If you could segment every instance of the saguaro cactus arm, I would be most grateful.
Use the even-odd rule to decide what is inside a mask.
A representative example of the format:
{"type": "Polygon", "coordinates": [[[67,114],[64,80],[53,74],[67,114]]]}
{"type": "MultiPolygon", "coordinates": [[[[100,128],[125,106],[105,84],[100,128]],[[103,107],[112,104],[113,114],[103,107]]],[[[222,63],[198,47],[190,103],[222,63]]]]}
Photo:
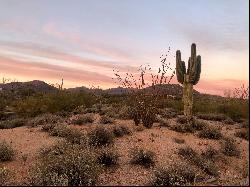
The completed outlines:
{"type": "Polygon", "coordinates": [[[176,69],[177,79],[179,83],[183,84],[184,80],[184,75],[186,74],[186,70],[185,63],[184,61],[181,61],[181,52],[178,50],[176,53],[176,69]]]}

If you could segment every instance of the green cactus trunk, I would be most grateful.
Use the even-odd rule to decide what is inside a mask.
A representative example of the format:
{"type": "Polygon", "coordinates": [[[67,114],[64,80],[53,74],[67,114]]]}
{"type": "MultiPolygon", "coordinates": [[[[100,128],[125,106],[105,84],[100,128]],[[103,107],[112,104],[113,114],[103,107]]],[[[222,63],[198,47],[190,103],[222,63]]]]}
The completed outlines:
{"type": "Polygon", "coordinates": [[[191,48],[191,56],[188,61],[188,69],[186,70],[185,62],[181,60],[181,53],[178,49],[176,52],[176,71],[177,79],[179,83],[183,84],[183,96],[184,110],[184,114],[187,118],[189,122],[192,118],[193,97],[193,85],[197,84],[200,78],[201,68],[201,57],[200,55],[196,56],[196,45],[192,43],[191,48]]]}
{"type": "Polygon", "coordinates": [[[184,115],[187,117],[188,121],[192,119],[192,115],[193,99],[193,84],[188,82],[189,78],[189,75],[184,75],[183,90],[183,95],[184,111],[184,115]]]}

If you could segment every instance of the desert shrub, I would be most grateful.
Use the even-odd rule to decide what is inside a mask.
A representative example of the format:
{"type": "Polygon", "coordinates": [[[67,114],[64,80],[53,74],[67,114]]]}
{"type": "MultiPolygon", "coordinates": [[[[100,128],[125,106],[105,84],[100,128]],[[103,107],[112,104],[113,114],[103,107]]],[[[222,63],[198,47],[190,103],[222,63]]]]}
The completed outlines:
{"type": "Polygon", "coordinates": [[[241,123],[241,128],[249,128],[249,122],[250,121],[246,120],[245,121],[241,123]]]}
{"type": "Polygon", "coordinates": [[[89,107],[93,105],[96,101],[96,98],[92,95],[84,93],[72,93],[64,91],[60,91],[62,92],[58,92],[39,94],[34,95],[21,100],[18,100],[12,103],[16,113],[21,116],[28,116],[32,117],[45,113],[50,113],[54,114],[62,111],[69,112],[73,111],[76,107],[80,106],[89,107]]]}
{"type": "Polygon", "coordinates": [[[240,152],[234,139],[230,138],[225,138],[224,142],[222,144],[222,153],[228,156],[233,156],[238,157],[240,154],[240,152]]]}
{"type": "Polygon", "coordinates": [[[14,156],[15,156],[15,152],[13,148],[12,148],[10,144],[4,141],[1,141],[0,144],[0,162],[9,161],[13,160],[14,156]]]}
{"type": "Polygon", "coordinates": [[[223,114],[217,114],[210,113],[206,114],[197,114],[196,116],[201,119],[215,121],[223,121],[229,118],[226,118],[228,117],[223,114]]]}
{"type": "Polygon", "coordinates": [[[56,124],[51,123],[53,124],[49,123],[44,125],[43,125],[41,129],[43,131],[47,132],[51,132],[52,130],[53,129],[57,126],[61,124],[55,123],[56,124]]]}
{"type": "Polygon", "coordinates": [[[4,186],[7,185],[8,180],[10,176],[9,175],[10,172],[9,171],[7,168],[3,167],[0,166],[0,186],[4,186]]]}
{"type": "Polygon", "coordinates": [[[128,126],[122,125],[116,125],[118,126],[114,126],[113,129],[113,134],[117,137],[121,137],[125,135],[128,135],[132,133],[128,126]]]}
{"type": "Polygon", "coordinates": [[[49,149],[47,154],[39,159],[39,161],[35,168],[31,171],[31,176],[29,180],[31,185],[44,186],[92,186],[97,184],[98,177],[102,170],[100,166],[96,161],[96,153],[87,147],[83,147],[79,145],[66,143],[61,143],[61,145],[53,147],[49,149]]]}
{"type": "Polygon", "coordinates": [[[42,115],[32,118],[34,119],[29,120],[28,125],[32,126],[33,127],[42,125],[53,124],[63,122],[63,118],[57,115],[49,114],[42,114],[42,115]]]}
{"type": "Polygon", "coordinates": [[[230,118],[226,118],[223,122],[226,124],[233,125],[235,122],[230,118]]]}
{"type": "Polygon", "coordinates": [[[218,169],[214,162],[211,160],[205,158],[200,155],[191,148],[189,147],[179,148],[178,154],[191,163],[195,165],[203,170],[208,174],[210,175],[217,176],[218,174],[218,169]]]}
{"type": "Polygon", "coordinates": [[[111,124],[115,121],[113,119],[105,115],[103,115],[102,117],[101,115],[100,122],[102,124],[111,124]]]}
{"type": "Polygon", "coordinates": [[[186,143],[185,142],[185,140],[183,139],[177,138],[173,138],[174,142],[180,144],[186,143]]]}
{"type": "Polygon", "coordinates": [[[118,118],[120,119],[129,120],[127,119],[132,119],[130,113],[131,108],[130,107],[125,105],[126,106],[122,106],[118,112],[118,118]]]}
{"type": "Polygon", "coordinates": [[[94,122],[94,118],[93,114],[86,114],[84,115],[78,116],[76,119],[72,120],[72,124],[81,125],[88,123],[93,123],[94,122]]]}
{"type": "Polygon", "coordinates": [[[159,122],[160,127],[170,127],[170,124],[168,120],[161,118],[160,117],[159,122]]]}
{"type": "Polygon", "coordinates": [[[71,129],[71,127],[67,134],[65,138],[67,141],[73,144],[82,144],[87,141],[85,135],[86,134],[83,134],[80,130],[76,129],[71,129]]]}
{"type": "Polygon", "coordinates": [[[106,148],[99,150],[97,158],[98,163],[106,167],[110,167],[113,166],[118,165],[119,157],[120,157],[119,155],[114,148],[106,148]]]}
{"type": "Polygon", "coordinates": [[[17,118],[15,119],[3,121],[0,122],[0,129],[8,129],[24,126],[27,122],[27,120],[23,118],[17,118]]]}
{"type": "Polygon", "coordinates": [[[189,185],[195,182],[196,172],[194,168],[193,167],[182,164],[176,164],[171,166],[166,167],[162,167],[158,168],[154,171],[154,176],[151,183],[152,186],[180,186],[189,185]]]}
{"type": "Polygon", "coordinates": [[[179,112],[174,109],[173,109],[169,108],[171,109],[166,108],[164,109],[161,111],[160,110],[160,114],[163,118],[167,118],[168,119],[177,117],[178,114],[177,113],[179,112]]]}
{"type": "Polygon", "coordinates": [[[200,131],[198,135],[200,138],[214,139],[218,139],[222,138],[222,135],[219,129],[215,127],[209,126],[207,126],[207,127],[200,131]]]}
{"type": "Polygon", "coordinates": [[[152,112],[148,111],[145,111],[142,116],[142,120],[143,126],[147,127],[145,128],[150,128],[152,127],[154,122],[156,122],[156,114],[152,112]]]}
{"type": "MultiPolygon", "coordinates": [[[[192,133],[196,131],[199,131],[205,128],[206,128],[207,124],[207,123],[204,122],[199,120],[192,119],[189,123],[187,122],[182,124],[178,123],[170,128],[172,129],[170,130],[178,131],[176,132],[188,133],[186,132],[192,133]]],[[[181,122],[185,122],[183,121],[181,120],[181,122]]],[[[180,119],[182,119],[181,117],[180,119]]],[[[186,122],[186,119],[185,120],[186,122]]]]}
{"type": "Polygon", "coordinates": [[[244,128],[246,129],[242,129],[236,132],[235,135],[237,137],[244,139],[249,140],[249,128],[244,128]]]}
{"type": "Polygon", "coordinates": [[[137,127],[136,125],[135,130],[139,132],[145,130],[145,127],[141,125],[138,126],[137,127]]]}
{"type": "Polygon", "coordinates": [[[113,143],[114,139],[114,137],[113,133],[109,130],[101,126],[97,126],[96,128],[91,130],[88,134],[90,144],[93,146],[106,146],[113,143]]]}
{"type": "Polygon", "coordinates": [[[208,159],[214,161],[215,161],[215,160],[219,153],[220,152],[210,146],[206,149],[206,150],[201,153],[202,157],[206,159],[208,159]]]}
{"type": "Polygon", "coordinates": [[[155,163],[155,156],[156,156],[154,152],[147,150],[142,149],[142,148],[140,149],[136,148],[131,151],[131,163],[134,164],[141,165],[147,168],[153,166],[155,163]]]}
{"type": "Polygon", "coordinates": [[[49,131],[50,135],[52,136],[65,137],[70,133],[70,129],[67,125],[62,124],[58,125],[54,126],[55,127],[50,130],[52,131],[49,131]]]}
{"type": "Polygon", "coordinates": [[[187,118],[184,116],[178,116],[176,122],[180,124],[186,124],[187,122],[187,118]]]}

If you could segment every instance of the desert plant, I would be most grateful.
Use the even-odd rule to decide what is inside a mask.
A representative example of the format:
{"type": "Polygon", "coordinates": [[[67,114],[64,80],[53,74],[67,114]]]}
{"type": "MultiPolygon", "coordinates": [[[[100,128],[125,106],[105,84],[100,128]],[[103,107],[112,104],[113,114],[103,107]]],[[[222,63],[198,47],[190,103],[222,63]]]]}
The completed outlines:
{"type": "Polygon", "coordinates": [[[113,129],[113,134],[117,137],[122,137],[122,136],[131,134],[131,131],[128,126],[122,125],[117,125],[119,126],[114,126],[113,129]]]}
{"type": "Polygon", "coordinates": [[[242,129],[236,132],[235,135],[237,137],[242,138],[246,140],[249,140],[249,128],[244,128],[246,129],[242,129]]]}
{"type": "Polygon", "coordinates": [[[94,122],[94,118],[93,114],[83,114],[85,115],[78,116],[76,119],[72,120],[72,124],[81,125],[88,123],[93,123],[94,122]]]}
{"type": "Polygon", "coordinates": [[[186,122],[186,118],[178,118],[180,119],[185,119],[182,121],[180,121],[184,123],[185,124],[181,124],[177,123],[176,125],[172,126],[171,125],[171,129],[178,132],[187,133],[187,132],[192,133],[196,131],[199,131],[205,129],[207,127],[207,123],[203,122],[199,120],[195,120],[194,118],[188,122],[187,120],[186,122]]]}
{"type": "Polygon", "coordinates": [[[4,186],[7,185],[8,180],[10,176],[9,177],[10,173],[9,170],[7,168],[3,167],[0,166],[0,186],[4,186]]]}
{"type": "Polygon", "coordinates": [[[5,141],[0,141],[0,162],[9,161],[13,160],[15,153],[14,149],[12,148],[10,144],[5,141]]]}
{"type": "Polygon", "coordinates": [[[234,139],[230,138],[225,138],[223,142],[222,143],[222,148],[221,146],[223,154],[227,155],[228,156],[233,156],[238,157],[240,155],[240,151],[237,146],[237,144],[236,144],[234,139]]]}
{"type": "Polygon", "coordinates": [[[28,125],[29,125],[33,127],[42,125],[53,124],[63,122],[63,118],[57,115],[49,114],[44,114],[37,116],[33,118],[30,121],[29,119],[28,125]]]}
{"type": "Polygon", "coordinates": [[[98,178],[99,174],[101,173],[101,169],[100,165],[96,161],[96,153],[87,147],[83,147],[80,145],[74,145],[67,143],[62,142],[61,145],[50,148],[45,156],[41,157],[36,167],[31,170],[31,176],[29,180],[31,185],[46,186],[91,186],[96,185],[98,178]]]}
{"type": "Polygon", "coordinates": [[[197,84],[200,78],[201,68],[201,57],[200,55],[196,56],[196,45],[193,43],[191,46],[191,56],[188,61],[188,68],[186,72],[186,69],[185,62],[181,60],[181,53],[178,49],[176,52],[176,69],[177,79],[179,83],[183,84],[183,96],[184,110],[184,114],[188,119],[189,121],[192,117],[193,97],[193,85],[197,84]]]}
{"type": "Polygon", "coordinates": [[[63,124],[58,125],[54,126],[55,127],[50,130],[52,131],[49,131],[50,135],[52,136],[65,137],[69,134],[70,130],[68,126],[63,124]]]}
{"type": "Polygon", "coordinates": [[[202,155],[200,155],[195,151],[191,148],[189,147],[179,148],[178,154],[191,163],[195,165],[203,170],[208,174],[210,175],[217,176],[218,174],[218,169],[214,162],[213,161],[206,158],[202,157],[202,155]]]}
{"type": "Polygon", "coordinates": [[[103,115],[102,117],[101,115],[100,122],[102,124],[111,124],[115,121],[113,119],[105,115],[103,115]]]}
{"type": "Polygon", "coordinates": [[[118,165],[119,158],[120,156],[114,148],[108,148],[110,147],[106,148],[105,148],[98,151],[98,154],[97,159],[98,163],[106,167],[110,167],[113,166],[118,165]]]}
{"type": "Polygon", "coordinates": [[[114,134],[109,130],[101,126],[97,126],[97,127],[91,130],[88,134],[89,139],[89,143],[93,146],[106,146],[113,143],[114,138],[114,134]]]}
{"type": "Polygon", "coordinates": [[[215,121],[223,121],[228,119],[228,117],[223,114],[217,114],[210,113],[206,114],[197,114],[197,117],[201,119],[215,121]]]}
{"type": "Polygon", "coordinates": [[[210,160],[215,161],[216,157],[219,155],[219,151],[215,149],[210,146],[206,149],[206,150],[201,153],[201,156],[206,159],[210,160]]]}
{"type": "Polygon", "coordinates": [[[210,126],[206,126],[206,128],[205,128],[199,132],[198,136],[201,138],[214,139],[218,139],[222,138],[222,135],[219,129],[215,127],[210,126]]]}
{"type": "Polygon", "coordinates": [[[186,143],[185,142],[185,140],[183,139],[177,138],[173,138],[174,142],[180,144],[186,143]]]}
{"type": "Polygon", "coordinates": [[[141,149],[136,148],[131,151],[131,163],[134,164],[141,165],[147,168],[153,166],[155,163],[155,156],[156,156],[154,152],[152,151],[147,150],[140,148],[141,149]]]}
{"type": "Polygon", "coordinates": [[[157,168],[154,172],[154,176],[151,183],[152,186],[175,186],[190,185],[193,183],[194,183],[196,176],[196,172],[194,168],[190,166],[183,164],[176,164],[166,167],[161,167],[157,168]]]}
{"type": "Polygon", "coordinates": [[[23,118],[17,118],[15,119],[3,121],[0,122],[0,129],[8,129],[24,126],[27,122],[27,120],[23,118]]]}

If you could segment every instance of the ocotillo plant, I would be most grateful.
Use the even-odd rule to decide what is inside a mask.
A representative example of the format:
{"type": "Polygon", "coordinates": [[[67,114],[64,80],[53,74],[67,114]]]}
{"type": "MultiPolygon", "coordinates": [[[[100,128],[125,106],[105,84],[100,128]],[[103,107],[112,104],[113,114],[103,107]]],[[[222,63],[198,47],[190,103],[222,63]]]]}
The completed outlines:
{"type": "Polygon", "coordinates": [[[180,50],[176,50],[176,71],[177,79],[179,83],[183,84],[183,95],[184,111],[184,115],[187,117],[188,121],[193,118],[192,117],[193,97],[193,85],[197,84],[200,78],[201,68],[201,57],[200,55],[196,56],[196,45],[193,43],[191,46],[191,57],[189,57],[188,64],[188,69],[186,70],[185,62],[181,60],[181,54],[180,50]]]}

